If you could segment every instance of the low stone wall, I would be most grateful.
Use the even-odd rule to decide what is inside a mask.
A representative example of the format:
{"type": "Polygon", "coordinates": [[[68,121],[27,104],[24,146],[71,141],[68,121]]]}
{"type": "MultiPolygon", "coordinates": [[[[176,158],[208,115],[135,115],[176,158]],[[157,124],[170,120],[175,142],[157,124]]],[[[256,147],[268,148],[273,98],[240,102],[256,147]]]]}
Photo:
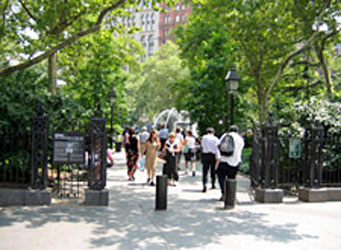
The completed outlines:
{"type": "Polygon", "coordinates": [[[257,202],[266,203],[281,203],[284,195],[283,190],[279,189],[256,189],[255,192],[255,199],[257,202]]]}
{"type": "Polygon", "coordinates": [[[50,191],[46,190],[36,190],[16,189],[0,188],[0,206],[35,206],[50,205],[51,203],[51,195],[50,191]]]}
{"type": "Polygon", "coordinates": [[[324,188],[312,189],[307,188],[299,190],[299,200],[309,202],[317,202],[336,201],[341,201],[341,188],[324,188]]]}
{"type": "Polygon", "coordinates": [[[109,192],[107,189],[101,190],[93,190],[87,189],[89,190],[85,190],[85,198],[84,205],[89,206],[108,206],[109,204],[109,192]]]}

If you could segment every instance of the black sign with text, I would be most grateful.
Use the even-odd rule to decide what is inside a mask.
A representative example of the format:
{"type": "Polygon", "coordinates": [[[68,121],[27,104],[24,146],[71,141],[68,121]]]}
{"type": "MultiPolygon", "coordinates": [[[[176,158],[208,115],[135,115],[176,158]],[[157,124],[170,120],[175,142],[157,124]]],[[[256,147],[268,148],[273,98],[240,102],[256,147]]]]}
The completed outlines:
{"type": "Polygon", "coordinates": [[[53,163],[73,163],[84,164],[84,151],[85,139],[84,135],[77,133],[55,133],[53,139],[54,143],[53,144],[53,163]]]}

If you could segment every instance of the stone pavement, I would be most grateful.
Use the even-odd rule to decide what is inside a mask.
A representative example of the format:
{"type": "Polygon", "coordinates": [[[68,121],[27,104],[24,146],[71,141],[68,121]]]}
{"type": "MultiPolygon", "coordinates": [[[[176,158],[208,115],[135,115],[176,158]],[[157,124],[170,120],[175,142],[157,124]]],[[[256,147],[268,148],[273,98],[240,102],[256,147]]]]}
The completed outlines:
{"type": "Polygon", "coordinates": [[[168,211],[155,211],[155,187],[145,186],[146,177],[144,172],[138,171],[135,182],[127,182],[126,173],[123,154],[115,154],[116,165],[108,171],[108,188],[110,192],[110,207],[87,207],[75,204],[55,204],[49,207],[20,207],[0,208],[0,249],[74,249],[226,249],[341,249],[341,202],[316,203],[312,204],[299,202],[294,198],[287,198],[283,204],[255,204],[249,193],[248,180],[242,176],[238,176],[238,203],[234,210],[222,210],[223,203],[216,200],[220,197],[219,190],[210,190],[206,193],[202,193],[200,164],[198,164],[198,175],[194,177],[180,175],[180,181],[176,187],[168,187],[168,211]]]}

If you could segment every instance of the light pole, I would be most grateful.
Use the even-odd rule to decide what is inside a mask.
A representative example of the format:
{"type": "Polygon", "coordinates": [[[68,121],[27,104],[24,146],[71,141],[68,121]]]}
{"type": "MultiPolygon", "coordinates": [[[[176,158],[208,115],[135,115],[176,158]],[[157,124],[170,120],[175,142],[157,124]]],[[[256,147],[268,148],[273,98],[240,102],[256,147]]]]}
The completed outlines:
{"type": "Polygon", "coordinates": [[[230,70],[227,74],[225,79],[226,81],[226,86],[227,90],[230,94],[230,125],[233,125],[234,123],[234,92],[236,92],[237,91],[240,79],[239,75],[237,74],[235,69],[233,65],[230,70]]]}
{"type": "Polygon", "coordinates": [[[114,99],[117,97],[115,92],[113,88],[109,96],[109,102],[111,106],[111,114],[110,131],[110,147],[112,150],[113,146],[113,120],[114,104],[114,99]]]}

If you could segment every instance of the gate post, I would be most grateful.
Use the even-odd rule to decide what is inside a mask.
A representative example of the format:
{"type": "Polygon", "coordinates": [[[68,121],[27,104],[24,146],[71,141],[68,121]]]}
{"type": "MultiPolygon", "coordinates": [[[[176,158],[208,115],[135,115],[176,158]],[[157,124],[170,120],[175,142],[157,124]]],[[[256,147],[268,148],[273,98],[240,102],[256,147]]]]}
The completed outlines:
{"type": "Polygon", "coordinates": [[[306,129],[304,137],[305,141],[304,154],[305,152],[304,169],[303,175],[304,181],[304,189],[299,190],[299,199],[303,201],[309,201],[307,202],[316,201],[326,201],[327,194],[323,193],[323,191],[320,191],[316,188],[319,188],[321,184],[322,180],[322,159],[323,155],[322,150],[324,141],[325,133],[325,129],[321,126],[314,126],[314,125],[306,129]]]}
{"type": "Polygon", "coordinates": [[[278,128],[277,124],[273,126],[269,120],[269,123],[262,127],[261,149],[260,156],[261,154],[260,166],[260,170],[261,174],[260,178],[261,188],[256,189],[255,196],[255,200],[259,202],[272,203],[277,203],[282,202],[283,196],[283,190],[277,189],[278,179],[279,157],[279,149],[278,128]]]}
{"type": "Polygon", "coordinates": [[[316,127],[317,126],[313,126],[306,129],[305,134],[305,146],[304,151],[305,149],[304,173],[304,181],[305,187],[316,188],[320,187],[322,179],[322,151],[324,136],[324,128],[320,126],[316,127]]]}
{"type": "Polygon", "coordinates": [[[260,184],[260,158],[261,160],[260,153],[260,143],[259,132],[255,124],[253,128],[252,147],[252,152],[250,164],[250,170],[251,186],[253,189],[257,188],[260,184]]]}
{"type": "Polygon", "coordinates": [[[31,160],[32,174],[31,187],[35,189],[45,189],[47,184],[47,149],[49,128],[48,121],[48,116],[44,114],[43,108],[40,103],[36,117],[34,117],[32,125],[32,151],[31,160]],[[38,170],[41,169],[41,171],[38,170]]]}
{"type": "Polygon", "coordinates": [[[48,116],[44,112],[42,104],[39,104],[38,111],[36,117],[34,117],[32,124],[32,137],[31,160],[31,172],[32,170],[31,187],[32,189],[25,191],[25,205],[29,206],[42,205],[51,205],[51,195],[50,191],[46,190],[47,182],[47,178],[48,144],[48,137],[49,131],[48,116]]]}
{"type": "Polygon", "coordinates": [[[107,206],[109,202],[109,193],[107,189],[105,189],[106,184],[107,166],[107,140],[106,123],[106,119],[102,118],[92,118],[90,124],[88,133],[90,141],[89,154],[90,162],[88,170],[88,182],[89,190],[86,190],[85,195],[85,205],[102,205],[107,206]]]}

